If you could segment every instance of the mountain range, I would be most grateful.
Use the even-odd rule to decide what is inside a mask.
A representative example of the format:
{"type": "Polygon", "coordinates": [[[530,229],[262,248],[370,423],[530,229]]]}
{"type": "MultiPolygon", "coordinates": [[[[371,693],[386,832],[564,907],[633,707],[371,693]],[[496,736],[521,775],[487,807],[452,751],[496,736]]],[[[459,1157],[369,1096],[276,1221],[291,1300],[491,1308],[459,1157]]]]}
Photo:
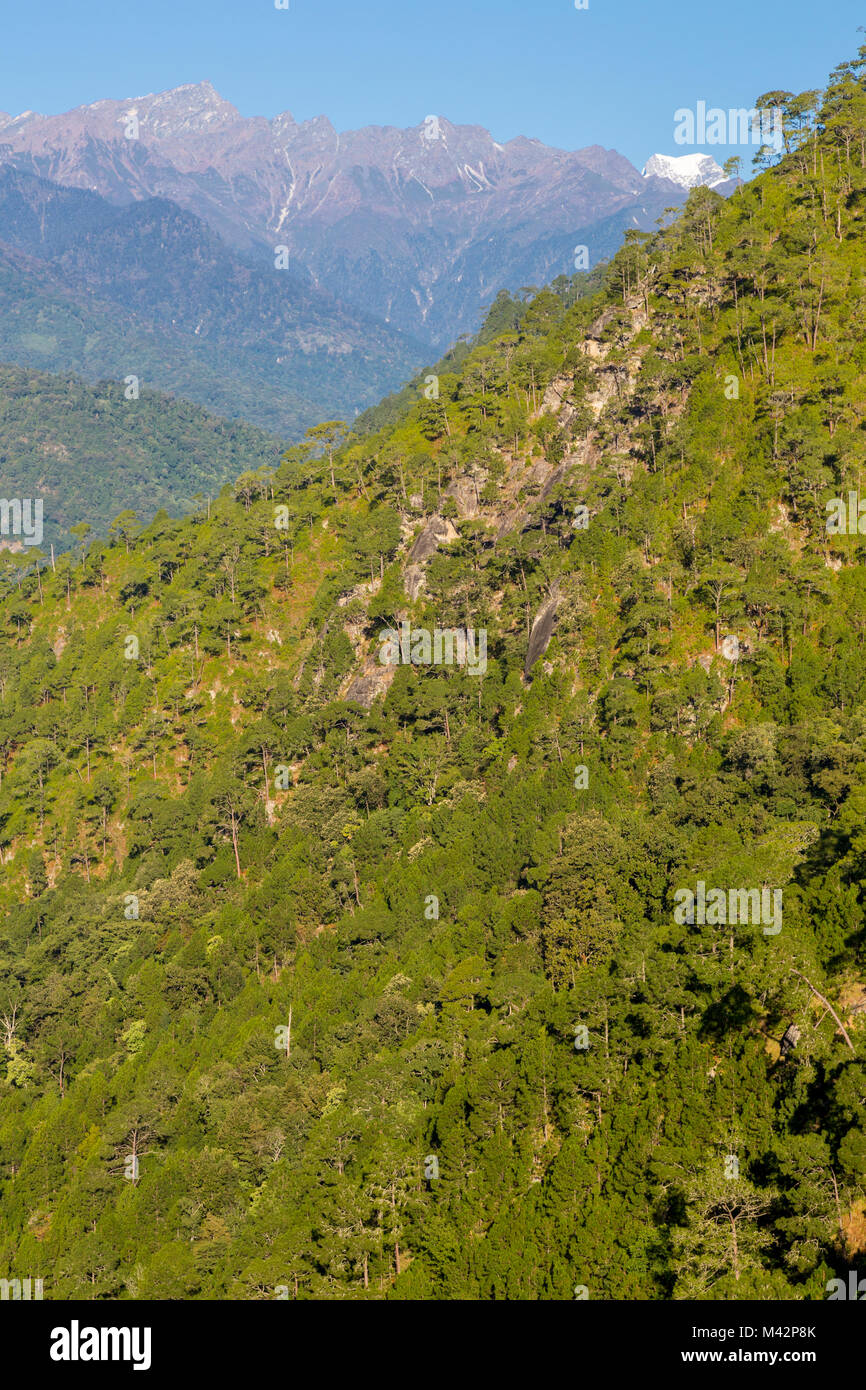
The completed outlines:
{"type": "Polygon", "coordinates": [[[92,192],[66,187],[7,166],[0,168],[0,346],[6,360],[52,371],[76,371],[90,379],[138,376],[148,386],[185,397],[220,414],[243,417],[273,432],[292,437],[324,415],[355,411],[375,403],[385,389],[397,387],[425,360],[427,349],[367,314],[344,306],[311,284],[306,273],[276,268],[274,260],[253,262],[233,251],[200,218],[161,197],[119,206],[92,192]]]}
{"type": "Polygon", "coordinates": [[[154,198],[167,200],[206,222],[233,251],[272,265],[277,247],[286,247],[290,268],[333,296],[414,339],[438,349],[481,324],[483,307],[499,289],[541,284],[575,269],[575,247],[585,245],[590,265],[613,255],[627,227],[652,230],[665,207],[682,201],[684,185],[675,168],[651,168],[645,177],[623,156],[597,145],[567,152],[523,136],[500,144],[486,129],[431,116],[414,128],[374,127],[339,133],[325,116],[299,122],[287,111],[271,119],[243,116],[206,81],[158,94],[123,100],[102,100],[61,115],[0,116],[0,163],[70,187],[87,190],[121,207],[154,198]]]}

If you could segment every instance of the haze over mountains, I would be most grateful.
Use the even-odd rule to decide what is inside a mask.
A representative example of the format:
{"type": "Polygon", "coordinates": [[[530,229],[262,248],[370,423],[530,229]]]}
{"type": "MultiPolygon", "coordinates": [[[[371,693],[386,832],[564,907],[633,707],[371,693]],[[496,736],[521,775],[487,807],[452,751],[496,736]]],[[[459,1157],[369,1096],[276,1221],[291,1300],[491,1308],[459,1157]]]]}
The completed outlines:
{"type": "Polygon", "coordinates": [[[426,360],[429,349],[361,311],[340,304],[303,275],[241,258],[198,218],[162,197],[119,206],[91,192],[61,186],[9,167],[0,168],[0,359],[55,372],[75,371],[90,381],[138,376],[144,385],[181,396],[225,416],[243,418],[284,436],[296,436],[322,416],[352,413],[379,400],[383,389],[393,389],[426,360]]]}
{"type": "Polygon", "coordinates": [[[0,162],[70,187],[89,190],[119,207],[154,197],[168,200],[205,221],[235,251],[273,263],[276,245],[288,247],[291,268],[310,276],[317,287],[430,347],[441,347],[480,324],[483,308],[500,289],[542,283],[574,269],[576,244],[587,246],[591,264],[614,253],[627,226],[651,230],[664,208],[683,199],[683,182],[651,171],[646,178],[623,156],[599,146],[568,152],[522,137],[500,144],[481,126],[457,126],[433,115],[414,128],[372,127],[340,134],[325,116],[298,123],[288,111],[272,119],[244,117],[206,81],[135,99],[103,100],[56,117],[33,113],[0,117],[0,162]]]}

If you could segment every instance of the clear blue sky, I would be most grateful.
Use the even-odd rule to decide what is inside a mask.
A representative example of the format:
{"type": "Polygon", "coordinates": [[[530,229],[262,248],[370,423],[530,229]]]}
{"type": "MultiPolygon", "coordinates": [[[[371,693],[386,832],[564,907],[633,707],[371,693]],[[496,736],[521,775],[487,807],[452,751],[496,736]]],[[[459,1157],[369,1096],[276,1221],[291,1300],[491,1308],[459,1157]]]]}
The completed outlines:
{"type": "MultiPolygon", "coordinates": [[[[369,124],[411,126],[432,114],[488,127],[500,141],[522,133],[568,149],[596,142],[619,150],[639,166],[652,152],[686,153],[673,143],[673,112],[703,99],[712,107],[751,106],[758,95],[774,87],[799,90],[822,85],[834,64],[851,56],[866,36],[856,31],[866,12],[855,0],[833,0],[821,5],[800,0],[729,0],[718,5],[692,0],[590,0],[587,11],[575,11],[574,0],[291,0],[289,11],[275,10],[273,0],[3,0],[0,48],[0,109],[16,114],[28,108],[53,114],[104,97],[124,98],[207,78],[247,116],[291,110],[298,120],[325,113],[341,131],[369,124]]],[[[721,160],[728,150],[708,149],[721,160]]]]}

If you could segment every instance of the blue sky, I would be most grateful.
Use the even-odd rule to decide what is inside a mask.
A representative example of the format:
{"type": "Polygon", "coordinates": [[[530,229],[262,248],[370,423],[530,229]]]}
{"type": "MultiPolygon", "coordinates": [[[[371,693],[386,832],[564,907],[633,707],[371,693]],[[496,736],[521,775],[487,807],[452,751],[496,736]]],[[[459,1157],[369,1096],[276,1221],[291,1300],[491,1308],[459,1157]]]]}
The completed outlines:
{"type": "MultiPolygon", "coordinates": [[[[769,88],[803,89],[822,85],[831,67],[852,55],[866,36],[856,31],[866,15],[856,0],[834,0],[821,6],[799,0],[732,0],[712,5],[693,0],[594,0],[581,12],[568,0],[290,0],[290,10],[277,10],[269,0],[5,0],[0,49],[0,110],[57,112],[104,97],[129,97],[207,78],[247,116],[289,110],[299,119],[326,113],[341,131],[368,124],[414,126],[431,114],[486,127],[501,141],[522,133],[568,149],[595,143],[618,149],[640,167],[651,152],[686,153],[673,142],[674,110],[704,101],[712,107],[748,107],[769,88]]],[[[717,147],[707,150],[721,160],[731,151],[717,147]]]]}

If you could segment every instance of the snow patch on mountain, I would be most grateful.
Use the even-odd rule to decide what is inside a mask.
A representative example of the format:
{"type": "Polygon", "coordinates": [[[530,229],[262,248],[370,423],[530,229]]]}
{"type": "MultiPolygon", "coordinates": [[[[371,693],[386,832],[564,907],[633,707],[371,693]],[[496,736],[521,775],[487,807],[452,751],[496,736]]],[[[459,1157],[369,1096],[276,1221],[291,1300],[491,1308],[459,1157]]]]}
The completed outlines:
{"type": "Polygon", "coordinates": [[[714,187],[727,181],[724,171],[710,155],[695,153],[679,156],[670,156],[656,153],[651,156],[642,172],[645,178],[656,177],[666,179],[684,188],[691,188],[703,185],[714,187]]]}

